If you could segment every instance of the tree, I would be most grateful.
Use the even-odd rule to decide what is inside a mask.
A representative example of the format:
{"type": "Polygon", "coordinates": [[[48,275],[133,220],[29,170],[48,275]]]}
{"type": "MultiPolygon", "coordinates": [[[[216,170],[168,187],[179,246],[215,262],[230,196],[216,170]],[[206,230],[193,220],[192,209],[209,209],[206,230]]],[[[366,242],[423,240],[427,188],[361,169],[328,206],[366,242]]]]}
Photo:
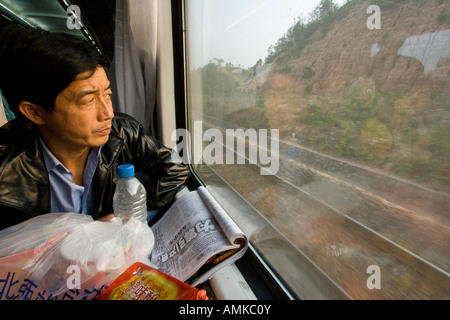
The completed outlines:
{"type": "Polygon", "coordinates": [[[315,76],[315,72],[313,68],[309,66],[303,68],[302,73],[302,79],[308,80],[314,77],[315,76]]]}
{"type": "Polygon", "coordinates": [[[337,3],[336,5],[333,0],[321,0],[318,6],[313,10],[311,15],[310,16],[310,20],[318,20],[322,19],[332,13],[338,8],[338,7],[337,3]]]}

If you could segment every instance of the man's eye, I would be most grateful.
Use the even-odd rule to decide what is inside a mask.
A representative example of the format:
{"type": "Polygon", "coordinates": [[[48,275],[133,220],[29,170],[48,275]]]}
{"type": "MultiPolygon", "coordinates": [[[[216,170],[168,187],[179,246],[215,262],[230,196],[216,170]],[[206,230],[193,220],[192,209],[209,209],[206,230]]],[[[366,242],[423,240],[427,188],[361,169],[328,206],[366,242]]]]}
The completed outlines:
{"type": "Polygon", "coordinates": [[[81,106],[82,105],[85,105],[93,103],[95,100],[95,98],[86,98],[88,99],[84,99],[80,101],[81,106]]]}

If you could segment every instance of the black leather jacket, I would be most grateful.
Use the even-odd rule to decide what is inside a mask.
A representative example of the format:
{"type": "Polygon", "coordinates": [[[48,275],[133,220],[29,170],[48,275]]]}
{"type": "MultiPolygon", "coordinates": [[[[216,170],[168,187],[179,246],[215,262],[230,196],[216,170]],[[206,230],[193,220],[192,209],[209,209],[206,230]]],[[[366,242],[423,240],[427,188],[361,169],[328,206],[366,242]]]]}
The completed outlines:
{"type": "MultiPolygon", "coordinates": [[[[189,175],[189,170],[186,165],[173,162],[171,157],[172,151],[150,137],[144,134],[142,126],[135,119],[123,114],[116,114],[112,122],[113,126],[107,143],[102,147],[97,168],[92,183],[95,205],[95,209],[91,214],[95,220],[113,212],[112,201],[117,179],[116,169],[120,164],[130,163],[134,165],[137,172],[142,171],[147,192],[148,210],[168,204],[185,183],[189,175]]],[[[29,123],[16,119],[6,124],[0,128],[0,230],[26,220],[35,216],[50,212],[50,191],[48,174],[45,165],[36,129],[29,123]]]]}

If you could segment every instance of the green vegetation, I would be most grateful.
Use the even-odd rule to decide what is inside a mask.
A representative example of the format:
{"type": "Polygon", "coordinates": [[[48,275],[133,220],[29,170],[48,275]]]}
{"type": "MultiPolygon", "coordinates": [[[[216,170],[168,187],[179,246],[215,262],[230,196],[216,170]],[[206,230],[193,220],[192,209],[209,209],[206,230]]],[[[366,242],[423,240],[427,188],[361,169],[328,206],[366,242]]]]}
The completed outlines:
{"type": "MultiPolygon", "coordinates": [[[[269,50],[264,63],[272,65],[274,71],[265,84],[259,83],[256,74],[256,67],[262,67],[262,60],[258,61],[254,67],[247,70],[228,64],[224,65],[223,60],[215,59],[207,65],[194,71],[201,79],[204,111],[207,115],[222,119],[226,128],[269,128],[271,123],[289,135],[295,127],[300,144],[325,153],[402,175],[420,182],[426,182],[433,187],[450,190],[450,95],[447,81],[438,82],[422,77],[420,81],[414,76],[409,81],[386,88],[381,81],[376,82],[374,68],[383,66],[389,57],[377,57],[371,60],[372,65],[370,71],[343,80],[338,90],[330,92],[326,81],[320,78],[324,68],[316,58],[305,58],[304,49],[312,43],[320,43],[337,24],[341,27],[357,4],[361,4],[362,0],[350,0],[340,8],[331,0],[322,0],[306,21],[300,18],[269,50]]],[[[378,38],[367,41],[403,42],[397,40],[398,27],[384,24],[382,32],[375,34],[378,38]]],[[[405,13],[403,6],[406,0],[366,0],[365,5],[376,4],[383,10],[399,8],[405,13]]],[[[339,40],[343,45],[335,48],[327,47],[327,50],[349,50],[358,32],[355,28],[355,33],[342,36],[339,40]]],[[[448,10],[447,6],[435,12],[435,23],[448,21],[448,10]]],[[[399,59],[399,67],[418,63],[412,58],[396,57],[394,52],[394,59],[399,59]]],[[[401,69],[404,74],[410,71],[401,69]]]]}
{"type": "Polygon", "coordinates": [[[204,111],[206,115],[222,119],[227,125],[227,128],[255,128],[257,129],[269,127],[268,121],[264,113],[264,98],[259,88],[243,89],[239,87],[254,76],[254,71],[242,69],[229,64],[223,66],[223,61],[219,59],[214,59],[214,61],[205,66],[194,71],[194,76],[200,77],[201,81],[204,106],[204,111]]]}
{"type": "Polygon", "coordinates": [[[382,164],[386,159],[392,147],[393,139],[391,131],[387,125],[379,120],[378,100],[385,100],[381,93],[377,93],[367,89],[363,84],[359,83],[348,87],[339,99],[335,99],[331,104],[326,98],[317,103],[308,104],[299,114],[298,126],[305,128],[308,134],[306,138],[300,137],[305,144],[331,154],[345,158],[360,161],[367,164],[376,165],[382,164]]]}
{"type": "Polygon", "coordinates": [[[438,22],[443,24],[444,23],[449,23],[450,21],[450,12],[448,11],[445,8],[441,10],[437,18],[437,20],[438,22]]]}
{"type": "Polygon", "coordinates": [[[235,111],[231,113],[225,117],[225,121],[230,124],[229,128],[231,129],[244,128],[242,129],[254,128],[256,129],[269,128],[269,123],[267,118],[264,113],[264,109],[256,107],[250,107],[248,108],[242,109],[235,111]]]}
{"type": "Polygon", "coordinates": [[[309,66],[304,68],[303,67],[302,74],[302,79],[308,80],[313,78],[315,76],[315,72],[313,68],[309,66]]]}
{"type": "Polygon", "coordinates": [[[442,94],[431,93],[428,98],[428,103],[422,111],[396,112],[401,108],[402,100],[408,97],[410,93],[401,93],[397,90],[383,91],[379,90],[371,91],[361,84],[357,84],[348,87],[339,99],[335,99],[332,103],[325,99],[315,103],[310,103],[299,112],[298,127],[303,128],[304,135],[300,136],[301,143],[316,150],[371,166],[382,167],[388,165],[394,172],[419,181],[436,181],[450,186],[450,125],[444,123],[440,124],[440,114],[448,116],[450,98],[450,94],[442,94]]]}
{"type": "Polygon", "coordinates": [[[276,44],[271,46],[265,61],[266,63],[270,63],[274,61],[281,63],[300,57],[306,45],[311,42],[310,37],[319,31],[322,37],[326,35],[331,25],[337,20],[346,16],[358,1],[359,0],[350,0],[345,4],[339,8],[332,0],[322,0],[310,15],[307,22],[303,18],[299,17],[296,23],[288,30],[286,34],[279,39],[276,44]]]}

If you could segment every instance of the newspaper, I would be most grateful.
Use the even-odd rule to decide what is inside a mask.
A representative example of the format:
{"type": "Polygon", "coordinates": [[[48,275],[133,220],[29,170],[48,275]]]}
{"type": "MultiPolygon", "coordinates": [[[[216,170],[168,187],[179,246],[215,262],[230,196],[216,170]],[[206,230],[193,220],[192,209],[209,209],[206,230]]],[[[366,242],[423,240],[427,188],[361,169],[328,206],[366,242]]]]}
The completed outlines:
{"type": "Polygon", "coordinates": [[[246,236],[204,187],[199,187],[197,191],[189,192],[178,199],[164,215],[152,228],[155,238],[155,245],[150,258],[151,263],[159,270],[193,286],[208,280],[218,270],[232,263],[243,256],[248,247],[248,241],[246,236]]]}

